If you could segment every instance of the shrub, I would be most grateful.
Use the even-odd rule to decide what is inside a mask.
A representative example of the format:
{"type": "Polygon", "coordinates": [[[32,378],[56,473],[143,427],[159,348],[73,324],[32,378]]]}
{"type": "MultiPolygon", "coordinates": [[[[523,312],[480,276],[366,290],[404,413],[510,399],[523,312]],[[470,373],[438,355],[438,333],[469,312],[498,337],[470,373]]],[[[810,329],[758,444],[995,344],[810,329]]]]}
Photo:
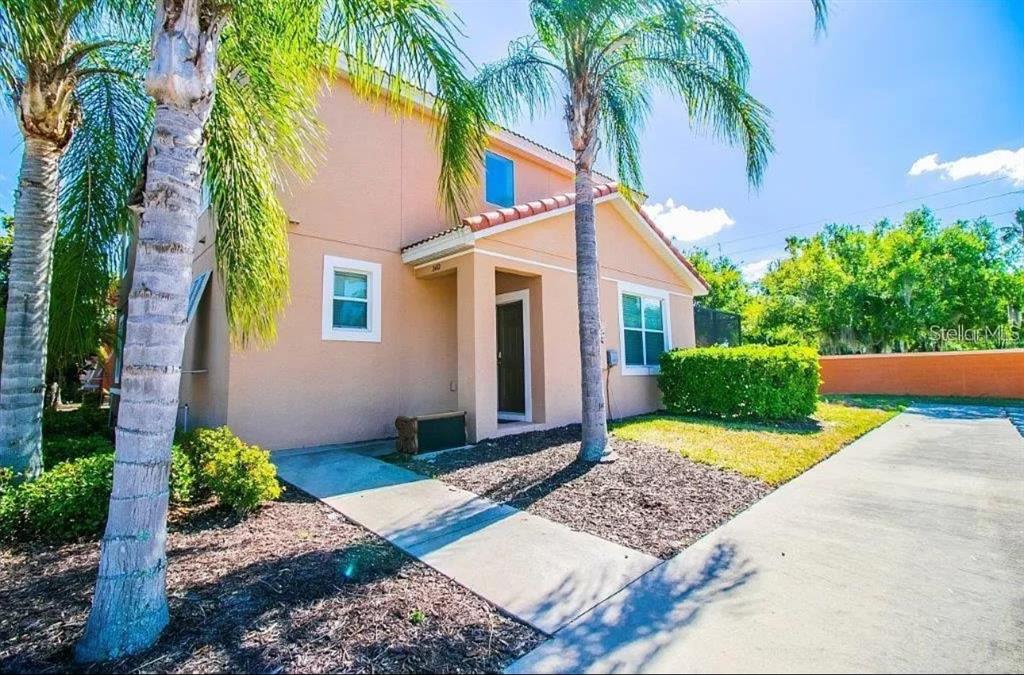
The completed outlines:
{"type": "Polygon", "coordinates": [[[58,435],[44,438],[42,451],[43,455],[44,469],[49,470],[62,462],[107,453],[112,453],[114,449],[113,442],[106,437],[94,434],[89,436],[79,437],[58,435]]]}
{"type": "Polygon", "coordinates": [[[42,430],[44,438],[60,436],[73,437],[81,437],[93,435],[103,435],[111,438],[111,430],[109,426],[109,410],[88,406],[82,406],[77,409],[67,411],[45,410],[43,414],[42,430]]]}
{"type": "Polygon", "coordinates": [[[0,467],[0,498],[13,487],[15,474],[13,470],[7,467],[0,467]]]}
{"type": "MultiPolygon", "coordinates": [[[[108,451],[98,451],[93,455],[64,460],[43,473],[37,480],[15,486],[5,482],[4,473],[0,470],[0,540],[26,540],[69,541],[83,536],[100,534],[105,526],[113,480],[114,453],[108,441],[108,451]]],[[[187,503],[193,500],[197,492],[197,476],[192,462],[179,447],[173,446],[171,456],[170,483],[170,502],[175,503],[187,503]]],[[[14,474],[5,469],[12,479],[14,474]]]]}
{"type": "Polygon", "coordinates": [[[259,447],[248,445],[234,434],[227,426],[214,429],[198,429],[188,435],[183,444],[186,453],[198,469],[198,480],[201,486],[213,494],[221,504],[242,513],[252,511],[264,501],[276,499],[281,492],[276,476],[276,470],[269,458],[269,453],[259,447]]]}
{"type": "Polygon", "coordinates": [[[114,459],[110,453],[65,462],[44,473],[36,480],[22,484],[6,492],[0,499],[0,539],[40,539],[52,541],[62,541],[99,533],[105,525],[112,482],[114,459]]]}
{"type": "Polygon", "coordinates": [[[201,493],[200,484],[197,468],[191,459],[178,444],[172,445],[170,476],[170,499],[172,503],[185,504],[195,501],[201,493]]]}
{"type": "Polygon", "coordinates": [[[739,347],[713,347],[673,350],[662,355],[659,385],[663,393],[665,406],[672,412],[701,414],[724,417],[749,417],[769,419],[804,418],[815,411],[820,383],[818,355],[813,349],[805,347],[748,345],[739,347]]]}

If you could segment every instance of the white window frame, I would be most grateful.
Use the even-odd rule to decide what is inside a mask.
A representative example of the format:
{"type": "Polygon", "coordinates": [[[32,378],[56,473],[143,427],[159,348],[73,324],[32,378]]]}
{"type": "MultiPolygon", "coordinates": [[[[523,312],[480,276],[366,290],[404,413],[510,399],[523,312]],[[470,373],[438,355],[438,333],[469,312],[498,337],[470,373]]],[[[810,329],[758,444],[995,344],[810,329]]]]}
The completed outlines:
{"type": "Polygon", "coordinates": [[[322,316],[322,341],[332,341],[381,342],[382,315],[381,313],[382,283],[381,264],[375,262],[325,255],[323,271],[322,316]],[[350,328],[337,328],[333,323],[334,277],[336,272],[350,272],[367,275],[367,329],[350,328]]]}
{"type": "Polygon", "coordinates": [[[622,374],[629,376],[643,376],[656,375],[660,373],[660,365],[630,365],[626,363],[625,344],[625,331],[623,307],[623,295],[631,295],[661,301],[663,329],[666,351],[672,349],[670,305],[670,293],[666,290],[623,281],[617,282],[620,361],[622,374]]]}
{"type": "Polygon", "coordinates": [[[498,152],[488,149],[486,149],[484,159],[484,169],[483,192],[484,203],[497,209],[509,208],[517,204],[516,177],[516,163],[514,159],[498,152]],[[486,155],[491,154],[508,161],[511,165],[512,189],[512,200],[510,205],[502,205],[491,202],[487,200],[487,178],[486,155]]]}

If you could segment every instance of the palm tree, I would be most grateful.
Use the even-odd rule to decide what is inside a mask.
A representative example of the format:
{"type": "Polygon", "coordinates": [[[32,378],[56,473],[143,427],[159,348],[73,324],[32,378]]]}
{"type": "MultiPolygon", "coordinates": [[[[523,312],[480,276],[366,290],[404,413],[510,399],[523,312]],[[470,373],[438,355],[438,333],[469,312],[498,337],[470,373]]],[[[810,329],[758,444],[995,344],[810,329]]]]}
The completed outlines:
{"type": "MultiPolygon", "coordinates": [[[[14,215],[14,241],[10,261],[2,369],[0,376],[0,463],[29,480],[41,472],[41,415],[44,399],[53,253],[58,231],[58,213],[67,211],[81,215],[93,199],[72,203],[59,188],[62,158],[74,142],[77,129],[84,126],[91,133],[101,131],[115,139],[102,174],[90,176],[103,191],[112,184],[102,182],[118,174],[130,157],[131,138],[138,127],[127,120],[138,118],[138,99],[132,95],[133,29],[143,26],[146,2],[128,0],[82,0],[74,3],[55,0],[0,0],[0,95],[12,104],[25,143],[14,215]],[[104,91],[108,101],[114,98],[133,100],[123,107],[104,105],[104,91]],[[124,127],[131,130],[119,134],[116,130],[124,127]]],[[[116,214],[101,214],[93,219],[100,227],[109,228],[117,219],[116,214]]],[[[90,145],[89,137],[79,145],[90,145]]]]}
{"type": "MultiPolygon", "coordinates": [[[[599,308],[599,270],[594,216],[593,167],[603,141],[616,164],[624,193],[632,200],[642,183],[638,135],[650,110],[650,92],[660,90],[681,98],[693,123],[732,144],[741,143],[746,153],[746,173],[751,184],[759,184],[772,146],[768,124],[769,111],[745,91],[750,64],[732,25],[711,4],[698,0],[531,0],[530,12],[535,34],[512,43],[507,58],[485,67],[476,78],[492,112],[507,119],[517,117],[525,108],[531,115],[548,107],[560,92],[575,163],[575,221],[582,395],[581,461],[611,461],[616,456],[607,449],[607,421],[602,379],[603,360],[599,308]]],[[[825,0],[812,0],[819,28],[824,26],[825,0]]]]}
{"type": "Polygon", "coordinates": [[[462,75],[460,53],[446,15],[434,0],[199,0],[158,0],[153,23],[151,61],[145,86],[156,103],[153,138],[149,148],[143,206],[127,320],[113,487],[93,606],[76,655],[82,661],[104,660],[139,651],[154,643],[169,619],[165,588],[168,471],[186,326],[185,313],[205,166],[212,186],[218,266],[225,277],[233,336],[240,341],[273,339],[273,322],[266,319],[268,296],[272,311],[286,301],[286,217],[275,195],[281,176],[278,161],[295,170],[306,166],[308,142],[316,137],[315,98],[324,76],[333,72],[335,49],[340,50],[356,90],[369,96],[382,91],[385,103],[410,107],[409,88],[435,88],[442,167],[438,192],[451,215],[466,203],[486,141],[485,107],[475,89],[462,75]]]}

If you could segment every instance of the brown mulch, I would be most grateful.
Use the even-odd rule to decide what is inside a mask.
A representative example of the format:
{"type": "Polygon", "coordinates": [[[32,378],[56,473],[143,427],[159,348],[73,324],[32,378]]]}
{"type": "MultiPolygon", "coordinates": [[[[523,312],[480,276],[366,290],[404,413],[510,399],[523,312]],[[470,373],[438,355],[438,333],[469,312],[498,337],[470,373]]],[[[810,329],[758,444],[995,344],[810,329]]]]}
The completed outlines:
{"type": "MultiPolygon", "coordinates": [[[[294,488],[288,487],[283,498],[243,521],[205,505],[174,515],[169,538],[168,588],[172,621],[155,647],[136,657],[91,668],[96,672],[325,672],[495,672],[540,642],[541,634],[502,615],[486,602],[294,488]]],[[[99,543],[91,542],[54,546],[36,545],[15,550],[0,548],[0,672],[63,672],[74,668],[72,649],[83,628],[95,580],[99,543]]]]}
{"type": "Polygon", "coordinates": [[[580,427],[574,426],[489,440],[470,448],[440,453],[432,459],[416,459],[402,464],[455,486],[663,559],[672,555],[772,491],[772,487],[762,481],[690,461],[661,447],[610,437],[609,442],[619,455],[617,462],[597,465],[578,463],[580,427]]]}

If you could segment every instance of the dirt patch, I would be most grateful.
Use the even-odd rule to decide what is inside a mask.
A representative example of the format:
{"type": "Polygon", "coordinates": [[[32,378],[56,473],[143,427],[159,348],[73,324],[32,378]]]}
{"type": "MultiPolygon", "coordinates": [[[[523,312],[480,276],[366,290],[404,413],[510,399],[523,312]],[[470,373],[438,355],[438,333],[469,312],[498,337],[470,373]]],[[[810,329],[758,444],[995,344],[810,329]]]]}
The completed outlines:
{"type": "Polygon", "coordinates": [[[400,462],[410,468],[453,485],[583,531],[662,558],[667,558],[773,490],[767,483],[691,461],[657,446],[611,438],[610,443],[619,454],[619,460],[610,464],[582,464],[575,461],[579,451],[579,425],[491,440],[467,449],[441,453],[432,460],[417,459],[400,462]]]}
{"type": "MultiPolygon", "coordinates": [[[[169,537],[168,585],[172,622],[155,648],[133,658],[92,668],[98,672],[324,672],[495,672],[542,640],[538,632],[498,613],[492,606],[437,572],[411,558],[291,486],[283,498],[244,522],[206,506],[175,514],[169,537]]],[[[98,558],[98,542],[0,551],[0,672],[63,672],[73,668],[72,649],[82,630],[92,594],[98,558]]]]}

